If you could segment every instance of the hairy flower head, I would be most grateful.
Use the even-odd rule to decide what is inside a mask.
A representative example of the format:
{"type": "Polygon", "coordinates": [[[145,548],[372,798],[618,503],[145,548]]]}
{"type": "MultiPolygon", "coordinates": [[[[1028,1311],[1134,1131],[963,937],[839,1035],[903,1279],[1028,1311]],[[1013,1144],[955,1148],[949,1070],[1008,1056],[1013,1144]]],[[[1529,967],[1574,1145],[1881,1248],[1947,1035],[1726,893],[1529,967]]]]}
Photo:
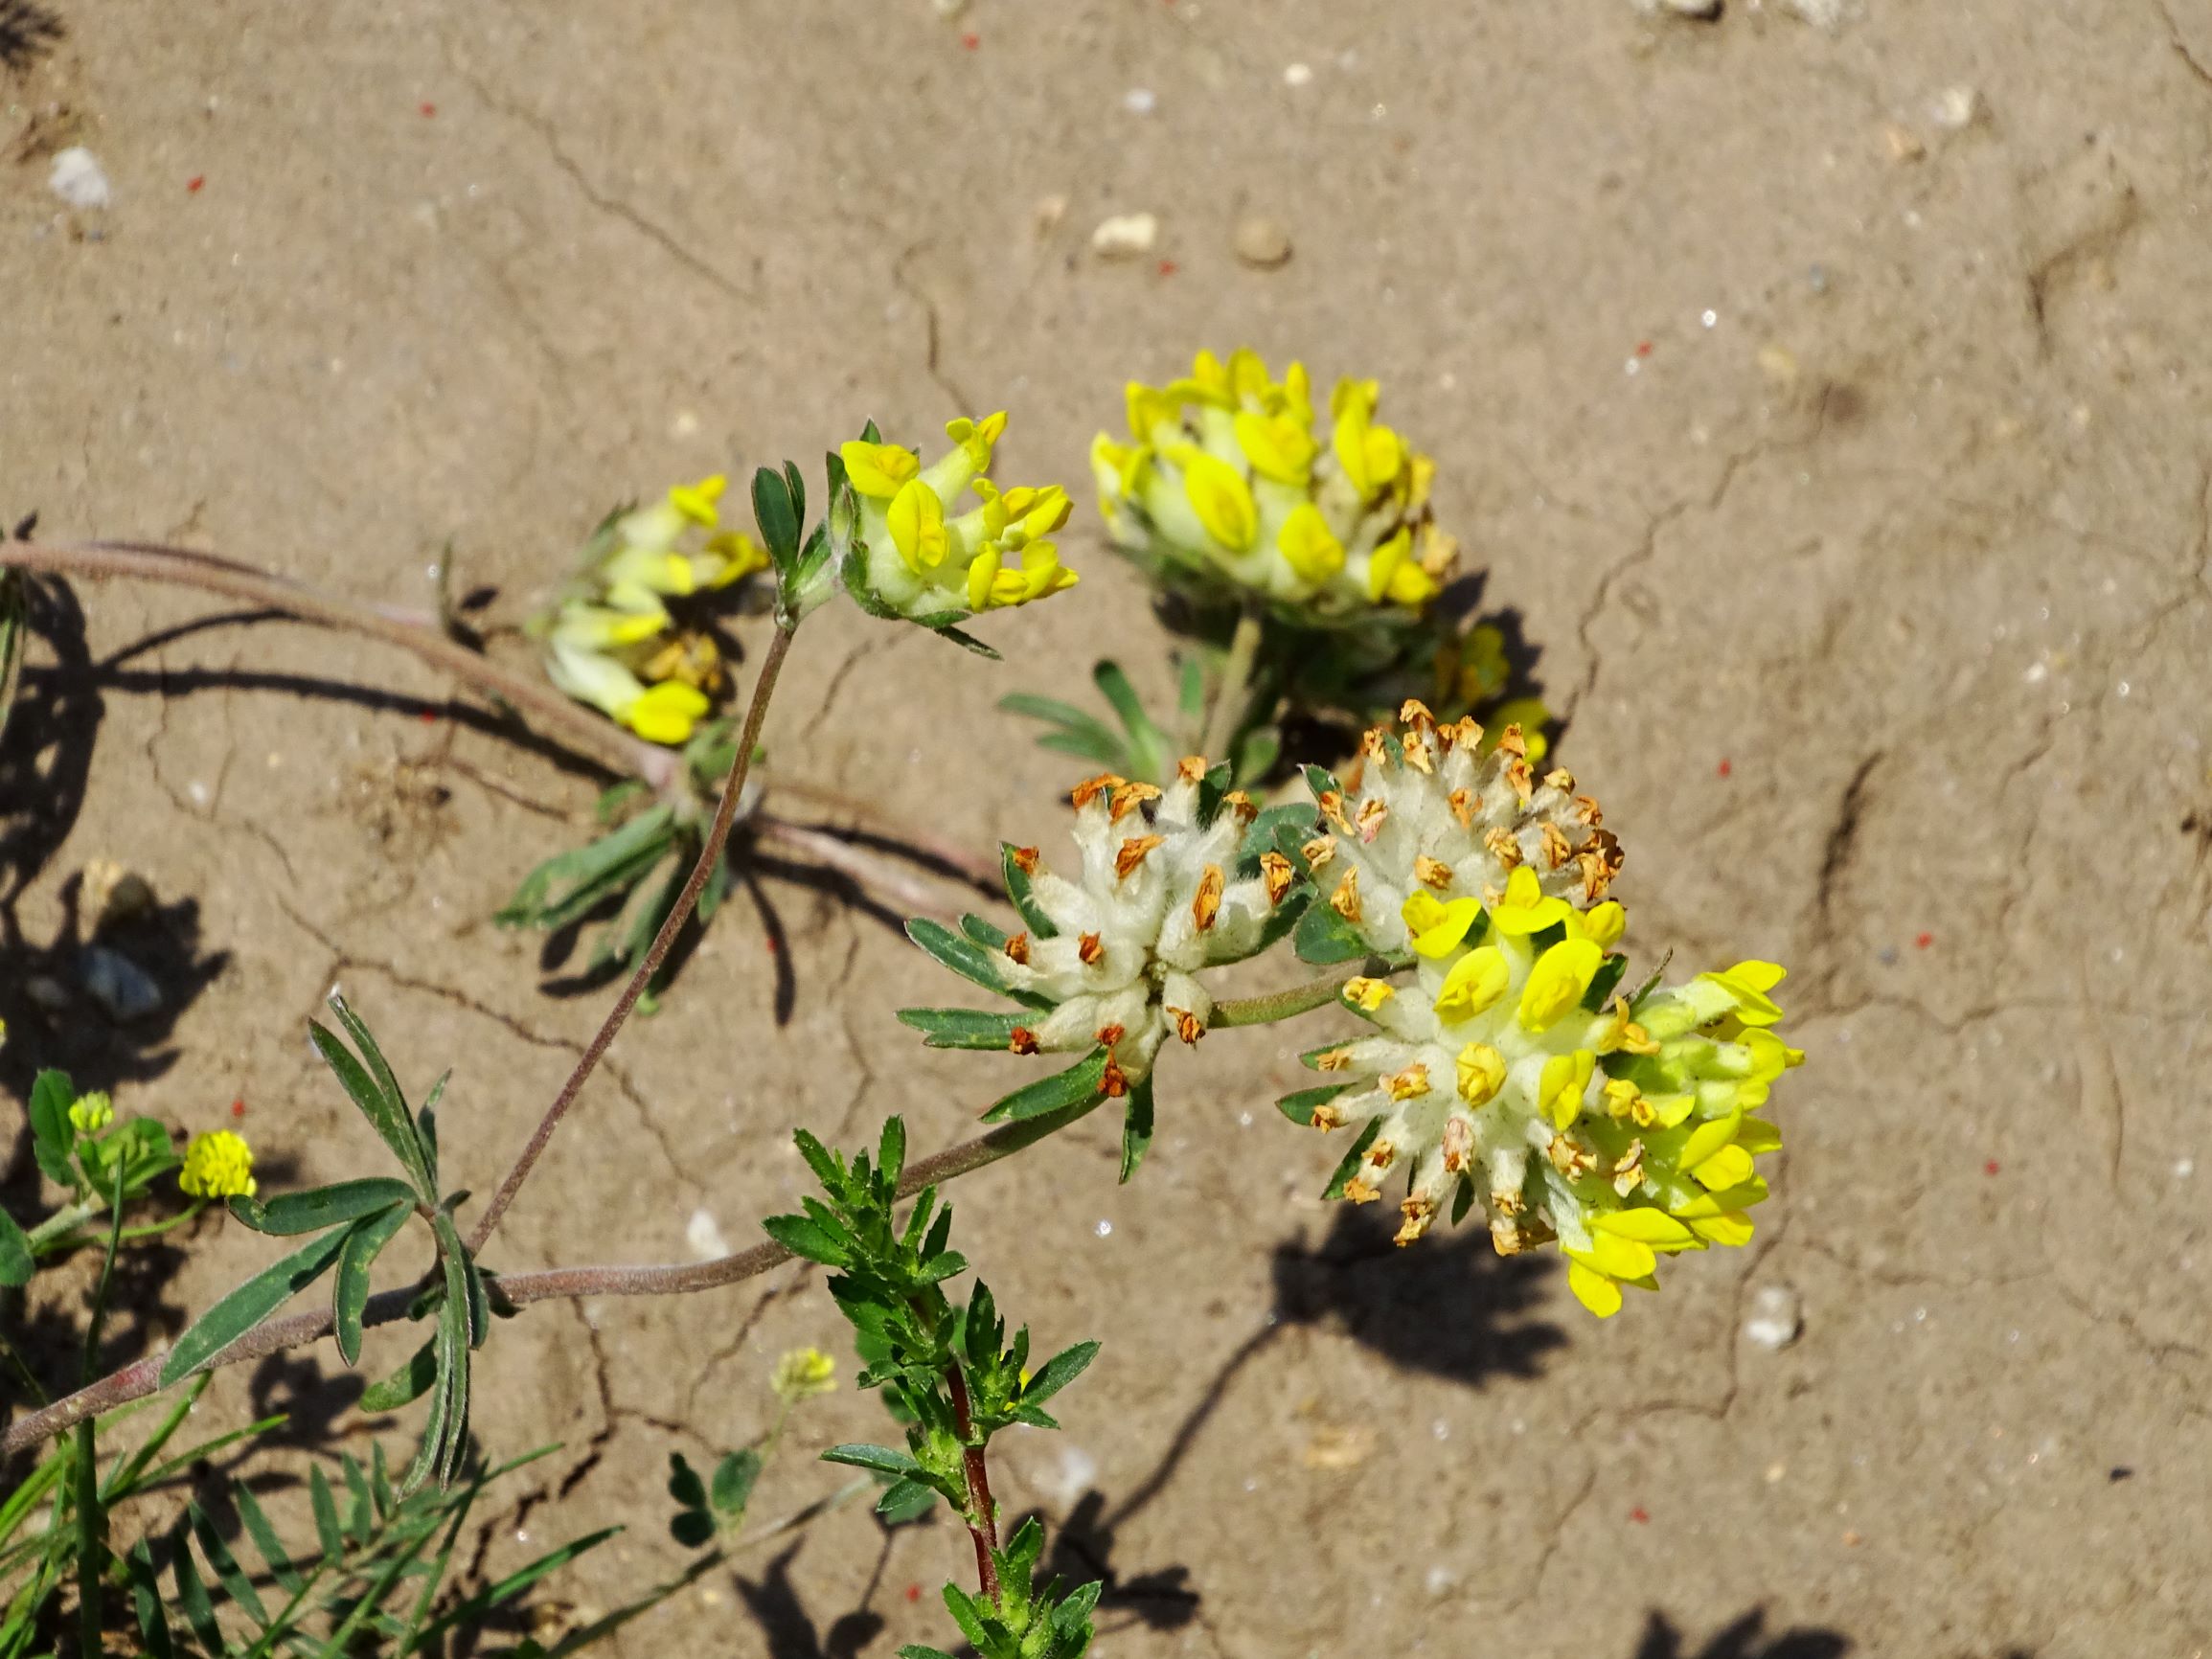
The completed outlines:
{"type": "Polygon", "coordinates": [[[1366,774],[1357,797],[1322,800],[1332,848],[1308,850],[1325,894],[1332,865],[1343,861],[1330,902],[1380,954],[1412,959],[1410,979],[1354,978],[1341,997],[1375,1032],[1307,1057],[1330,1082],[1286,1099],[1285,1111],[1326,1130],[1365,1121],[1330,1188],[1331,1195],[1372,1202],[1401,1178],[1399,1242],[1420,1239],[1448,1205],[1452,1221],[1478,1210],[1501,1255],[1557,1240],[1568,1259],[1570,1287],[1601,1318],[1619,1309],[1623,1283],[1652,1287],[1658,1256],[1750,1239],[1748,1212],[1767,1192],[1753,1160],[1780,1146],[1780,1131],[1761,1115],[1774,1079],[1804,1057],[1772,1034],[1782,1012],[1770,995],[1784,969],[1759,961],[1623,994],[1625,911],[1604,896],[1621,854],[1564,774],[1532,781],[1505,742],[1488,756],[1410,716],[1403,735],[1371,732],[1366,774]]]}
{"type": "Polygon", "coordinates": [[[666,602],[723,589],[769,564],[765,553],[751,536],[721,524],[720,505],[727,480],[718,475],[671,489],[658,502],[608,516],[585,545],[575,575],[550,610],[534,622],[550,679],[570,695],[598,708],[650,741],[676,745],[688,740],[721,679],[720,658],[709,632],[678,623],[666,602]]]}
{"type": "MultiPolygon", "coordinates": [[[[1213,1017],[1215,1001],[1197,977],[1208,968],[1244,960],[1275,941],[1296,918],[1302,898],[1288,860],[1248,837],[1259,809],[1241,792],[1228,789],[1229,768],[1187,758],[1163,788],[1107,773],[1074,789],[1076,863],[1065,875],[1047,867],[1035,849],[1007,849],[1010,893],[1029,926],[1009,938],[971,920],[966,941],[909,929],[940,961],[1026,1005],[994,1043],[1023,1054],[1104,1051],[1106,1093],[1119,1094],[1148,1078],[1161,1044],[1170,1034],[1190,1045],[1201,1039],[1213,1017]],[[987,953],[962,958],[988,939],[987,953]]],[[[959,1011],[914,1010],[901,1014],[928,1034],[951,1034],[960,1046],[985,1046],[945,1023],[959,1011]]]]}
{"type": "Polygon", "coordinates": [[[1127,392],[1129,443],[1099,434],[1091,453],[1102,511],[1116,547],[1146,568],[1204,588],[1269,600],[1304,625],[1360,625],[1381,613],[1419,614],[1456,564],[1456,545],[1435,527],[1427,500],[1434,464],[1377,420],[1378,391],[1375,381],[1340,379],[1318,419],[1305,367],[1293,361],[1278,383],[1255,352],[1239,349],[1224,362],[1210,352],[1199,352],[1190,375],[1161,389],[1132,382],[1127,392]]]}
{"type": "Polygon", "coordinates": [[[846,586],[867,609],[942,628],[975,613],[1027,603],[1071,588],[1079,578],[1060,563],[1054,534],[1069,516],[1070,499],[1060,486],[1001,489],[986,475],[1007,419],[1002,411],[979,420],[957,419],[945,428],[952,446],[926,466],[915,450],[869,435],[841,445],[838,458],[858,512],[842,571],[846,586]],[[976,505],[962,508],[969,493],[976,505]]]}
{"type": "Polygon", "coordinates": [[[1483,730],[1470,719],[1439,725],[1419,702],[1407,702],[1398,727],[1374,727],[1363,737],[1357,787],[1339,786],[1323,773],[1309,772],[1321,811],[1320,835],[1305,849],[1318,890],[1374,951],[1390,957],[1410,949],[1432,956],[1450,950],[1466,937],[1486,906],[1500,904],[1517,875],[1516,893],[1536,895],[1536,909],[1505,911],[1505,924],[1530,931],[1601,903],[1624,858],[1618,840],[1602,827],[1602,810],[1563,769],[1537,774],[1519,728],[1508,725],[1486,749],[1483,730]]]}
{"type": "Polygon", "coordinates": [[[183,1192],[195,1197],[214,1198],[255,1195],[258,1187],[252,1173],[253,1155],[246,1139],[231,1130],[216,1130],[193,1135],[188,1145],[178,1183],[183,1192]]]}

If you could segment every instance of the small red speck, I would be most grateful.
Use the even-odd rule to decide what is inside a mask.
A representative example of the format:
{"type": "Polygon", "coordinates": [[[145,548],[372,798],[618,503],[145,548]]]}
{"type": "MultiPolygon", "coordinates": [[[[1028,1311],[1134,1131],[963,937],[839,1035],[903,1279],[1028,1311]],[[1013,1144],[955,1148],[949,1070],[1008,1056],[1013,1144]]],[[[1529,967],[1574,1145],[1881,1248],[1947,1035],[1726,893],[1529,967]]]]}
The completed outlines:
{"type": "Polygon", "coordinates": [[[1725,779],[1731,776],[1732,770],[1732,763],[1730,760],[1723,758],[1718,762],[1717,773],[1720,778],[1725,779]]]}
{"type": "Polygon", "coordinates": [[[1994,1177],[1998,1174],[2000,1167],[1999,1162],[1994,1158],[1985,1162],[1984,1170],[1985,1175],[1994,1177]]]}
{"type": "Polygon", "coordinates": [[[246,1111],[246,1104],[242,1099],[237,1099],[231,1103],[231,1114],[234,1118],[242,1118],[246,1111]]]}
{"type": "Polygon", "coordinates": [[[980,45],[980,35],[974,32],[962,34],[961,41],[964,48],[970,51],[976,51],[980,45]]]}
{"type": "Polygon", "coordinates": [[[421,712],[419,717],[422,722],[427,724],[435,723],[437,716],[435,711],[426,709],[421,712]]]}
{"type": "Polygon", "coordinates": [[[765,950],[770,954],[777,954],[780,948],[777,939],[768,937],[764,941],[765,950]]]}
{"type": "Polygon", "coordinates": [[[194,175],[187,181],[186,186],[188,193],[197,193],[203,187],[205,183],[205,175],[194,175]]]}
{"type": "Polygon", "coordinates": [[[1640,1505],[1631,1510],[1630,1517],[1631,1521],[1637,1524],[1648,1524],[1651,1518],[1646,1510],[1640,1505]]]}
{"type": "Polygon", "coordinates": [[[1649,357],[1653,352],[1653,343],[1648,339],[1638,343],[1635,349],[1635,354],[1639,357],[1649,357]]]}
{"type": "Polygon", "coordinates": [[[1924,931],[1916,936],[1915,942],[1916,947],[1923,949],[1929,948],[1933,943],[1933,933],[1924,931]]]}
{"type": "Polygon", "coordinates": [[[1157,269],[1158,275],[1164,278],[1175,275],[1180,267],[1174,260],[1161,260],[1158,264],[1157,269]]]}
{"type": "Polygon", "coordinates": [[[910,1602],[918,1602],[922,1595],[922,1586],[917,1582],[908,1584],[904,1592],[905,1599],[910,1602]]]}
{"type": "Polygon", "coordinates": [[[424,102],[419,105],[421,114],[424,119],[434,118],[438,109],[434,102],[424,102]]]}

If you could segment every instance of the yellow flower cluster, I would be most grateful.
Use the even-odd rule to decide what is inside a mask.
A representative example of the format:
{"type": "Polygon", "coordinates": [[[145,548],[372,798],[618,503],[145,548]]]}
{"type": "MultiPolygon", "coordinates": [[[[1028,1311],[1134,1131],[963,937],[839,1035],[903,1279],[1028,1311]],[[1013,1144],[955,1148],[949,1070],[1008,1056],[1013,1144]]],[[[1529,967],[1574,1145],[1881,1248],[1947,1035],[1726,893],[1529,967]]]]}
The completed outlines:
{"type": "Polygon", "coordinates": [[[1307,625],[1358,623],[1382,613],[1417,614],[1425,608],[1456,563],[1457,546],[1434,525],[1428,500],[1435,464],[1377,420],[1378,387],[1373,380],[1339,379],[1331,397],[1327,428],[1317,426],[1307,372],[1294,361],[1277,383],[1255,352],[1239,349],[1225,363],[1209,352],[1197,353],[1191,375],[1161,388],[1131,382],[1127,393],[1130,443],[1098,435],[1091,455],[1103,513],[1116,547],[1148,569],[1234,596],[1256,595],[1290,610],[1307,625]]]}
{"type": "Polygon", "coordinates": [[[834,1357],[816,1348],[804,1347],[787,1351],[780,1356],[772,1373],[771,1389],[776,1396],[788,1403],[833,1392],[836,1386],[834,1357]]]}
{"type": "MultiPolygon", "coordinates": [[[[1362,799],[1324,805],[1324,813],[1372,825],[1362,852],[1391,857],[1391,910],[1343,900],[1343,885],[1330,902],[1380,954],[1410,953],[1412,979],[1354,978],[1342,1000],[1379,1032],[1309,1057],[1334,1084],[1292,1097],[1285,1108],[1325,1130],[1366,1120],[1331,1191],[1357,1203],[1380,1199],[1386,1175],[1405,1171],[1399,1242],[1420,1239],[1448,1203],[1453,1220],[1479,1207],[1498,1252],[1510,1255],[1556,1239],[1568,1260],[1571,1289],[1600,1318],[1619,1310],[1623,1284],[1652,1288],[1658,1256],[1749,1239],[1748,1210],[1767,1194],[1753,1159],[1779,1147],[1780,1130],[1759,1115],[1774,1079],[1804,1057],[1771,1033],[1782,1012],[1769,995],[1785,970],[1754,960],[1680,984],[1622,995],[1624,909],[1604,895],[1619,854],[1610,838],[1571,846],[1532,781],[1506,788],[1532,825],[1490,835],[1485,846],[1505,874],[1502,891],[1467,856],[1452,863],[1422,849],[1428,838],[1447,846],[1449,832],[1383,838],[1392,817],[1417,819],[1420,791],[1403,783],[1436,776],[1436,738],[1417,719],[1404,737],[1377,733],[1362,799]],[[1369,804],[1396,798],[1400,811],[1377,813],[1369,804]]],[[[1576,802],[1571,780],[1556,772],[1542,786],[1576,802]]]]}
{"type": "Polygon", "coordinates": [[[651,742],[683,744],[710,707],[709,693],[719,684],[721,662],[707,634],[678,627],[664,600],[727,587],[769,563],[764,552],[747,534],[721,527],[719,504],[727,480],[718,475],[672,489],[660,502],[613,516],[589,539],[574,581],[535,630],[541,636],[548,674],[566,693],[598,708],[651,742]]]}
{"type": "Polygon", "coordinates": [[[925,467],[915,450],[868,438],[845,443],[838,453],[860,513],[855,543],[845,571],[847,588],[869,609],[942,627],[976,612],[1024,604],[1074,587],[1078,575],[1060,564],[1052,535],[1066,522],[1072,503],[1059,485],[1000,490],[986,474],[1008,418],[1000,411],[981,420],[955,420],[945,428],[953,446],[925,467]],[[950,511],[970,490],[980,504],[958,514],[950,511]]]}
{"type": "Polygon", "coordinates": [[[106,1092],[91,1092],[78,1098],[68,1109],[68,1121],[80,1134],[97,1134],[108,1127],[113,1122],[112,1099],[106,1092]]]}
{"type": "Polygon", "coordinates": [[[253,1154],[245,1138],[227,1129],[195,1134],[189,1142],[179,1178],[181,1191],[192,1196],[217,1199],[234,1196],[253,1196],[258,1187],[252,1173],[253,1154]]]}

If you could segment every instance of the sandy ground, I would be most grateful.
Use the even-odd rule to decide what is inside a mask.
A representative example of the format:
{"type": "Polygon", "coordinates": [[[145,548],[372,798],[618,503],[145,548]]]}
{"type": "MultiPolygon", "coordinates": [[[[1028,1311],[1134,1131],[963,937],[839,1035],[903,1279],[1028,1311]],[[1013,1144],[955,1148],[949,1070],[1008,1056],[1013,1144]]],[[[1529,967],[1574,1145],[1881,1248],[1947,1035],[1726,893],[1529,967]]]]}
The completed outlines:
{"type": "MultiPolygon", "coordinates": [[[[1119,420],[1122,382],[1239,342],[1384,382],[1386,413],[1441,459],[1439,505],[1521,621],[1575,766],[1624,837],[1636,942],[1699,964],[1770,955],[1793,968],[1788,1158],[1752,1250],[1699,1258],[1601,1328],[1548,1265],[1500,1264],[1467,1238],[1402,1253],[1315,1200],[1325,1155],[1266,1108],[1315,1028],[1223,1034],[1167,1064],[1154,1162],[1118,1191],[1103,1122],[960,1189],[965,1248],[1044,1341],[1106,1339],[1058,1437],[1008,1445],[1004,1494],[1060,1522],[1070,1569],[1110,1573],[1102,1654],[1521,1654],[1601,1659],[2195,1655],[2211,1640],[2205,1110],[2212,489],[2212,10],[2201,0],[1864,0],[1825,29],[1768,0],[1705,24],[1641,17],[1626,0],[1411,5],[978,2],[950,21],[922,0],[593,6],[57,1],[64,34],[15,53],[0,131],[0,507],[49,534],[176,537],[363,596],[419,602],[442,548],[511,622],[611,498],[822,447],[870,413],[900,433],[1005,404],[1008,475],[1082,484],[1089,434],[1119,420]],[[46,190],[48,153],[90,145],[115,200],[72,221],[46,190]],[[1739,1334],[1759,1288],[1802,1298],[1803,1339],[1777,1353],[1739,1334]],[[1153,255],[1108,264],[1087,250],[1103,216],[1156,213],[1153,255]],[[1240,264],[1230,239],[1244,213],[1278,218],[1295,249],[1279,270],[1240,264]]],[[[176,593],[83,587],[83,625],[36,650],[44,805],[8,830],[7,1082],[54,1058],[181,1125],[225,1121],[234,1099],[276,1179],[352,1173],[367,1142],[300,1036],[323,991],[342,982],[418,1085],[451,1064],[447,1165],[488,1186],[604,1004],[543,993],[536,945],[485,920],[523,868],[579,834],[589,781],[450,716],[445,687],[395,654],[278,623],[173,630],[208,608],[176,593]],[[144,871],[169,906],[144,942],[172,1006],[141,1027],[41,1027],[19,985],[65,935],[71,878],[96,857],[144,871]]],[[[947,989],[886,924],[814,887],[769,876],[786,951],[742,909],[718,928],[658,1019],[633,1028],[504,1234],[498,1264],[680,1257],[696,1208],[737,1240],[801,1188],[788,1124],[853,1140],[899,1110],[923,1147],[951,1141],[1010,1075],[992,1057],[922,1053],[889,1010],[947,989]]],[[[837,1329],[817,1278],[791,1273],[706,1300],[543,1307],[499,1334],[482,1372],[488,1446],[566,1445],[483,1540],[486,1571],[552,1537],[628,1522],[559,1592],[603,1608],[678,1565],[660,1488],[671,1448],[697,1457],[760,1431],[772,1355],[837,1329]]],[[[1167,655],[1138,586],[1083,529],[1079,593],[996,629],[1002,668],[838,611],[810,626],[768,730],[774,764],[972,844],[1052,838],[1069,772],[992,705],[1115,651],[1160,688],[1167,655]]],[[[949,1525],[882,1534],[847,1513],[631,1628],[617,1651],[851,1656],[949,1634],[923,1587],[968,1569],[949,1525]]],[[[368,1440],[329,1353],[225,1375],[204,1413],[291,1401],[304,1442],[368,1440]]],[[[131,1342],[151,1342],[266,1252],[242,1231],[208,1226],[131,1342]]],[[[878,1432],[874,1403],[843,1395],[803,1421],[798,1449],[878,1432]]],[[[762,1489],[774,1515],[834,1483],[795,1456],[762,1489]]]]}

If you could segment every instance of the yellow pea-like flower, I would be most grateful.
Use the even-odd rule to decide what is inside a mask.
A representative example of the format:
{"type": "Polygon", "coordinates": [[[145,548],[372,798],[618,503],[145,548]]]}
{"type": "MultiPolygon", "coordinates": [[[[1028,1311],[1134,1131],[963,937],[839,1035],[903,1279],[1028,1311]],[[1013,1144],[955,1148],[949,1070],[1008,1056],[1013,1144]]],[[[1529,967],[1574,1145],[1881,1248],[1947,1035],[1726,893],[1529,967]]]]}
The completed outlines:
{"type": "Polygon", "coordinates": [[[1438,992],[1434,1004],[1439,1019],[1455,1025],[1489,1010],[1504,996],[1511,982],[1511,969],[1502,952],[1494,945],[1479,945],[1452,966],[1438,992]]]}
{"type": "Polygon", "coordinates": [[[888,529],[899,554],[910,571],[919,576],[944,563],[949,546],[942,501],[928,484],[916,477],[901,486],[891,502],[887,516],[888,529]]]}
{"type": "Polygon", "coordinates": [[[920,460],[914,452],[900,445],[855,440],[840,444],[839,453],[850,486],[861,496],[889,500],[920,473],[920,460]]]}
{"type": "Polygon", "coordinates": [[[1315,506],[1303,502],[1287,516],[1277,537],[1277,548],[1298,579],[1317,586],[1328,583],[1343,569],[1346,562],[1345,549],[1315,506]]]}
{"type": "Polygon", "coordinates": [[[1178,458],[1184,469],[1184,489],[1192,508],[1208,535],[1232,553],[1248,553],[1258,540],[1258,511],[1250,487],[1243,475],[1228,463],[1196,449],[1188,449],[1178,458]]]}
{"type": "Polygon", "coordinates": [[[1580,1004],[1604,957],[1601,947],[1589,940],[1565,940],[1548,949],[1536,963],[1522,990],[1518,1010],[1519,1022],[1524,1029],[1537,1034],[1547,1031],[1580,1004]]]}

